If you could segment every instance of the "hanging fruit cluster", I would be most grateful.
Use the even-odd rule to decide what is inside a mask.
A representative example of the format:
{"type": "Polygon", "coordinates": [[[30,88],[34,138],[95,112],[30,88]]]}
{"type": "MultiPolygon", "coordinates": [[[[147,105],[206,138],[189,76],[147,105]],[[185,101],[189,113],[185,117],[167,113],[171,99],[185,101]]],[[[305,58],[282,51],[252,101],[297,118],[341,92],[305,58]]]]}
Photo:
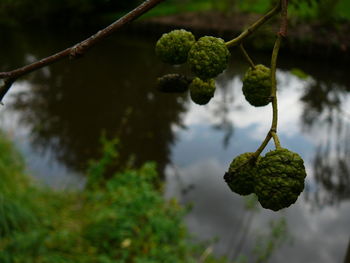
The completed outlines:
{"type": "Polygon", "coordinates": [[[192,101],[201,105],[207,104],[215,94],[215,78],[227,68],[230,55],[229,47],[239,46],[250,66],[243,78],[243,84],[242,91],[246,100],[253,106],[260,107],[272,103],[272,124],[264,140],[255,152],[244,153],[234,158],[225,174],[224,179],[232,191],[241,195],[256,194],[262,207],[276,211],[288,207],[295,202],[304,188],[304,182],[306,175],[303,159],[296,153],[281,147],[277,133],[277,95],[276,68],[277,58],[282,38],[286,36],[287,14],[288,0],[280,0],[274,8],[244,31],[237,38],[225,43],[223,39],[210,36],[205,36],[196,41],[192,33],[183,29],[175,30],[163,35],[156,44],[156,53],[163,62],[175,65],[185,63],[189,65],[194,77],[189,77],[178,74],[168,74],[158,79],[159,89],[164,92],[183,92],[189,89],[192,101]],[[275,14],[279,12],[282,14],[282,19],[280,31],[277,36],[271,59],[271,69],[261,64],[255,65],[244,48],[242,41],[275,14]],[[272,138],[276,149],[269,152],[264,157],[260,155],[272,138]]]}
{"type": "Polygon", "coordinates": [[[189,88],[191,99],[197,104],[202,105],[207,104],[214,95],[215,91],[215,83],[214,78],[221,73],[227,68],[230,53],[223,39],[210,36],[205,36],[196,41],[192,33],[183,29],[178,29],[162,35],[156,44],[156,55],[165,63],[176,65],[183,64],[187,62],[195,76],[191,78],[178,74],[168,74],[158,79],[158,85],[160,90],[166,92],[183,92],[189,88]]]}
{"type": "Polygon", "coordinates": [[[262,207],[276,211],[289,206],[295,202],[304,188],[304,181],[306,174],[302,158],[298,154],[283,148],[279,148],[269,152],[263,157],[256,157],[254,153],[244,153],[233,159],[229,168],[228,172],[225,173],[224,178],[226,182],[232,191],[241,195],[247,195],[252,193],[256,194],[262,207]]]}

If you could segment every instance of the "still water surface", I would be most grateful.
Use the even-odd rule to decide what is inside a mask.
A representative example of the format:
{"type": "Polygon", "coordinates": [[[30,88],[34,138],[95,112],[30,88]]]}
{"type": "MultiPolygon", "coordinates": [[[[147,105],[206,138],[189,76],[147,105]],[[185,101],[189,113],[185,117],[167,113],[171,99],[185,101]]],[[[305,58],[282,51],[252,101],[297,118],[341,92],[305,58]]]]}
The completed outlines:
{"type": "MultiPolygon", "coordinates": [[[[300,154],[304,159],[308,174],[305,189],[295,205],[277,213],[262,209],[251,197],[244,198],[232,193],[225,184],[222,177],[233,157],[244,152],[254,151],[263,139],[270,126],[271,116],[271,107],[253,108],[245,101],[241,91],[241,79],[247,67],[237,51],[233,50],[230,68],[217,79],[217,89],[214,99],[206,106],[199,106],[191,102],[188,95],[160,94],[155,88],[156,78],[168,72],[186,72],[187,68],[174,68],[160,63],[153,53],[154,39],[119,35],[109,39],[95,48],[83,58],[70,62],[65,61],[33,73],[17,82],[5,99],[0,118],[1,127],[11,136],[25,157],[29,173],[42,182],[56,188],[83,188],[85,180],[84,174],[88,161],[100,155],[100,136],[120,137],[122,142],[121,151],[124,162],[132,157],[136,165],[149,160],[157,161],[160,174],[165,178],[165,194],[167,198],[175,197],[183,204],[192,204],[192,209],[186,217],[186,224],[198,240],[214,240],[208,243],[208,251],[234,259],[246,257],[250,263],[270,244],[274,245],[270,262],[343,262],[350,237],[350,76],[343,65],[329,65],[324,62],[281,56],[278,72],[279,94],[279,134],[283,146],[300,154]],[[303,79],[293,74],[298,67],[310,76],[303,79]]],[[[2,57],[0,71],[8,70],[45,56],[72,44],[84,36],[53,36],[49,34],[17,34],[13,32],[1,44],[1,50],[8,50],[2,57]]],[[[255,62],[269,64],[269,57],[265,54],[254,54],[255,62]]]]}

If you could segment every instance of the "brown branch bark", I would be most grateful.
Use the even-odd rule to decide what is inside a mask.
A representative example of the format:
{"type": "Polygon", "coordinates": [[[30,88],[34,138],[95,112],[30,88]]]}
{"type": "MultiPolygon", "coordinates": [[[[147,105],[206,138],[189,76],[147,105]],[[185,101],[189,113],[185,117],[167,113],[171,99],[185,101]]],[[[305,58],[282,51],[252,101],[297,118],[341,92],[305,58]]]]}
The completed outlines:
{"type": "Polygon", "coordinates": [[[288,18],[288,0],[281,0],[281,19],[280,29],[278,34],[282,36],[282,37],[286,37],[287,36],[288,18]]]}
{"type": "Polygon", "coordinates": [[[113,33],[136,19],[165,0],[146,0],[140,5],[121,18],[117,20],[113,23],[90,37],[75,45],[50,56],[47,57],[33,63],[14,70],[6,72],[0,72],[0,79],[4,79],[4,84],[0,88],[0,102],[11,87],[12,84],[20,77],[24,75],[61,60],[65,58],[78,58],[84,54],[92,47],[97,43],[113,33]]]}

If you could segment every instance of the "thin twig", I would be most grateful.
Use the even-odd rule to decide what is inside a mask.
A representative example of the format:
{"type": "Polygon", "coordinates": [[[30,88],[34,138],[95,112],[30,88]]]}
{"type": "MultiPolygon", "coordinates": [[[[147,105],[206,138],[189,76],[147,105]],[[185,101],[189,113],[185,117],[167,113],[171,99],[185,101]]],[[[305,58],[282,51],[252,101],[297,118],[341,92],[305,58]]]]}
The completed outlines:
{"type": "Polygon", "coordinates": [[[281,147],[280,140],[279,142],[279,137],[278,137],[276,132],[271,132],[272,138],[273,138],[276,149],[280,149],[281,147]]]}
{"type": "MultiPolygon", "coordinates": [[[[280,142],[277,133],[278,115],[277,92],[277,82],[276,78],[277,62],[278,55],[283,35],[279,33],[278,32],[277,37],[273,50],[271,60],[271,88],[272,110],[272,120],[271,127],[265,139],[262,143],[261,145],[254,154],[256,158],[258,157],[267,145],[271,138],[273,138],[276,148],[281,148],[280,142]]],[[[283,19],[281,23],[282,25],[284,20],[283,19]]]]}
{"type": "Polygon", "coordinates": [[[264,150],[271,138],[274,138],[274,140],[276,148],[281,148],[280,143],[276,132],[277,132],[278,113],[277,102],[277,90],[276,75],[277,59],[281,41],[282,36],[278,35],[275,44],[272,55],[271,64],[271,81],[272,89],[271,87],[272,109],[273,114],[272,118],[272,122],[271,127],[264,140],[260,146],[254,154],[256,158],[260,155],[263,150],[264,150]]]}
{"type": "Polygon", "coordinates": [[[277,133],[278,114],[277,93],[277,82],[276,78],[277,62],[278,55],[282,39],[282,35],[278,33],[277,37],[273,50],[272,54],[271,63],[271,93],[272,103],[273,115],[271,128],[270,130],[271,136],[273,136],[276,148],[280,148],[281,147],[279,141],[277,133]]]}
{"type": "Polygon", "coordinates": [[[278,55],[282,38],[282,36],[278,34],[273,50],[272,54],[271,63],[271,93],[273,112],[273,117],[272,121],[271,130],[272,132],[276,132],[277,130],[278,114],[277,99],[277,82],[276,78],[277,62],[278,55]]]}
{"type": "Polygon", "coordinates": [[[280,0],[277,5],[271,10],[259,19],[245,30],[237,37],[227,42],[226,41],[226,46],[229,47],[233,47],[239,45],[243,40],[249,36],[261,26],[274,16],[276,14],[280,11],[281,7],[281,5],[280,0]]]}
{"type": "MultiPolygon", "coordinates": [[[[98,42],[104,39],[113,33],[136,19],[165,0],[146,0],[140,5],[121,18],[117,20],[113,23],[90,37],[75,45],[50,56],[20,68],[7,72],[0,72],[0,79],[9,79],[13,80],[11,84],[17,79],[22,76],[46,66],[52,64],[61,60],[68,57],[71,58],[75,58],[79,57],[87,52],[87,50],[94,46],[98,42]]],[[[6,85],[6,80],[4,85],[0,88],[0,102],[6,94],[9,89],[10,89],[11,85],[6,85]]]]}
{"type": "MultiPolygon", "coordinates": [[[[4,82],[3,86],[0,87],[0,98],[3,98],[8,91],[11,87],[12,85],[16,80],[16,78],[8,78],[4,80],[4,82]]],[[[2,102],[2,99],[0,99],[0,104],[4,104],[2,102]]]]}
{"type": "Polygon", "coordinates": [[[240,49],[242,52],[245,58],[252,68],[255,69],[255,65],[253,61],[250,57],[246,50],[245,49],[243,45],[243,43],[240,44],[240,49]]]}
{"type": "MultiPolygon", "coordinates": [[[[278,114],[277,101],[277,83],[276,78],[277,60],[280,47],[283,35],[279,31],[273,50],[271,60],[271,89],[272,111],[272,120],[271,127],[264,140],[259,147],[249,159],[244,162],[239,166],[235,168],[237,170],[248,164],[248,163],[257,161],[259,157],[262,152],[266,147],[271,139],[273,138],[275,145],[277,149],[281,148],[280,142],[277,133],[278,114]]],[[[278,5],[262,18],[259,20],[245,31],[238,37],[228,42],[226,42],[226,46],[230,47],[236,45],[241,44],[242,40],[255,30],[280,10],[281,2],[287,5],[283,8],[287,9],[288,0],[281,0],[278,5]]],[[[287,27],[286,10],[283,10],[282,15],[281,28],[284,29],[287,27]]],[[[232,178],[231,172],[226,172],[224,176],[225,181],[229,182],[232,178]]],[[[243,45],[240,45],[242,52],[246,53],[244,49],[243,45]]]]}
{"type": "Polygon", "coordinates": [[[254,158],[255,156],[256,160],[265,148],[269,142],[272,137],[271,132],[268,132],[264,140],[254,154],[254,158]]]}
{"type": "Polygon", "coordinates": [[[287,33],[288,21],[288,0],[281,0],[281,21],[280,30],[278,34],[284,37],[286,37],[287,33]]]}

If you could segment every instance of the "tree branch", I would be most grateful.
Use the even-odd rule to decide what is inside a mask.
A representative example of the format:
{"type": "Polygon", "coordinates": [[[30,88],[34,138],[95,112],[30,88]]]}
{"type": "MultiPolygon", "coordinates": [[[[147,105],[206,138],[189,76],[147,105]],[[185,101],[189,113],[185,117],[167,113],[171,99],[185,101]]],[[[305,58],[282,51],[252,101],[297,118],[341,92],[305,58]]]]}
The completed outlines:
{"type": "Polygon", "coordinates": [[[288,0],[280,0],[281,6],[281,14],[282,18],[280,26],[280,30],[277,35],[277,39],[276,39],[271,58],[271,88],[272,110],[272,120],[271,127],[264,140],[260,146],[254,154],[254,157],[257,158],[261,153],[267,145],[271,138],[273,138],[275,145],[277,149],[281,148],[280,142],[277,134],[278,114],[277,91],[277,83],[276,76],[277,64],[277,60],[281,44],[282,38],[286,36],[286,30],[288,21],[287,20],[287,16],[288,0]]]}
{"type": "Polygon", "coordinates": [[[274,16],[276,14],[280,11],[281,7],[281,3],[282,2],[278,1],[278,4],[272,9],[267,13],[246,29],[237,37],[227,42],[226,41],[226,46],[229,47],[233,47],[239,45],[243,40],[249,36],[261,26],[274,16]]]}
{"type": "Polygon", "coordinates": [[[255,69],[255,65],[253,61],[250,57],[246,50],[245,49],[243,45],[243,43],[240,44],[240,49],[244,56],[247,61],[252,68],[255,69]]]}
{"type": "Polygon", "coordinates": [[[282,37],[286,37],[287,33],[288,19],[288,0],[281,0],[281,19],[280,30],[278,34],[282,36],[282,37]]]}
{"type": "Polygon", "coordinates": [[[3,86],[0,87],[0,102],[11,87],[12,84],[20,77],[24,75],[61,60],[68,57],[72,59],[73,58],[78,58],[84,54],[92,47],[98,42],[104,39],[113,33],[136,19],[165,0],[146,0],[140,5],[121,18],[105,28],[99,31],[95,34],[79,43],[71,47],[45,58],[33,63],[17,69],[7,72],[0,72],[0,79],[5,79],[3,86]]]}
{"type": "Polygon", "coordinates": [[[277,83],[276,78],[277,60],[280,47],[282,38],[282,35],[278,34],[277,33],[277,38],[273,49],[271,61],[271,87],[272,109],[272,120],[271,127],[264,140],[260,146],[254,154],[254,157],[257,158],[265,148],[270,140],[272,138],[273,138],[276,148],[281,148],[280,142],[277,133],[278,114],[277,99],[277,83]]]}
{"type": "Polygon", "coordinates": [[[277,102],[277,82],[276,78],[277,60],[280,47],[282,38],[282,35],[278,34],[273,50],[272,54],[271,63],[271,96],[272,100],[273,116],[271,128],[271,132],[272,132],[276,133],[277,131],[278,113],[277,102]]]}

